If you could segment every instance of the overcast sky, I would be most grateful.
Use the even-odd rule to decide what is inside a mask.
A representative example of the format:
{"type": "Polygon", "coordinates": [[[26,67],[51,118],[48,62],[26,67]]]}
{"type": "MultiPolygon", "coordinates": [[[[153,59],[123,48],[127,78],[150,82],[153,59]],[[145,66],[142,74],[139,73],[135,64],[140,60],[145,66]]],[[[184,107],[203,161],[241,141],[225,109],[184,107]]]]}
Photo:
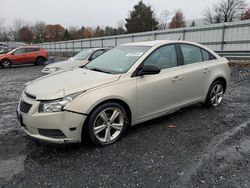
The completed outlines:
{"type": "MultiPolygon", "coordinates": [[[[139,0],[0,0],[0,18],[4,18],[5,22],[5,25],[11,25],[14,19],[20,18],[31,24],[36,22],[34,21],[43,21],[47,23],[54,24],[58,23],[66,27],[71,26],[81,26],[81,25],[93,27],[97,25],[106,26],[104,25],[117,26],[118,21],[123,20],[128,16],[128,13],[139,0]]],[[[202,13],[206,7],[208,7],[219,0],[148,0],[144,0],[145,3],[151,5],[155,11],[157,16],[159,16],[163,10],[167,9],[171,11],[179,9],[183,10],[185,17],[189,20],[197,18],[202,18],[202,13]]]]}

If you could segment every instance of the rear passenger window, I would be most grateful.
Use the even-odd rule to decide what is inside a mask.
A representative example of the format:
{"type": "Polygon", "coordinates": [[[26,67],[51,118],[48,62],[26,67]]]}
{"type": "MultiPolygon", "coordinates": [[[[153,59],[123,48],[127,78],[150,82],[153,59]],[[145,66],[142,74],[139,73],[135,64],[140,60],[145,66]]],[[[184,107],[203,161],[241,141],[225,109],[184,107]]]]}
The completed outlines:
{"type": "Polygon", "coordinates": [[[204,62],[205,61],[209,61],[210,60],[210,56],[208,52],[202,49],[201,49],[203,57],[204,62]]]}
{"type": "Polygon", "coordinates": [[[202,50],[203,60],[206,61],[212,60],[216,59],[215,56],[203,49],[200,50],[202,50]]]}
{"type": "Polygon", "coordinates": [[[203,60],[202,54],[201,53],[201,49],[198,47],[191,45],[183,44],[179,45],[181,46],[182,54],[183,54],[184,62],[185,65],[190,64],[196,63],[198,62],[202,62],[203,60]]]}
{"type": "Polygon", "coordinates": [[[161,47],[154,51],[144,62],[144,64],[153,64],[158,65],[161,69],[165,69],[178,66],[177,56],[176,54],[175,45],[167,45],[162,47],[161,47]]]}
{"type": "Polygon", "coordinates": [[[37,48],[27,48],[25,49],[26,53],[30,53],[35,52],[40,50],[37,48]]]}

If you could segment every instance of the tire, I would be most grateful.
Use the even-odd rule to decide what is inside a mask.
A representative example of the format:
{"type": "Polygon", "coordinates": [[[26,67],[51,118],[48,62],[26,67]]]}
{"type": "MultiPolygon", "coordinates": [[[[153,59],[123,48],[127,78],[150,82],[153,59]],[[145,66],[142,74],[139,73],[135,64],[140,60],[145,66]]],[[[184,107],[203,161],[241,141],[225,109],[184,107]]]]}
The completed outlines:
{"type": "Polygon", "coordinates": [[[44,64],[46,61],[46,59],[42,57],[38,57],[36,60],[35,65],[44,65],[44,64]]]}
{"type": "Polygon", "coordinates": [[[3,69],[10,68],[11,68],[12,64],[10,60],[4,59],[6,60],[2,60],[1,62],[1,66],[3,69]]]}
{"type": "Polygon", "coordinates": [[[220,105],[223,99],[223,95],[225,91],[225,87],[223,83],[220,81],[215,81],[210,87],[206,98],[205,105],[209,107],[216,107],[220,105]]]}
{"type": "Polygon", "coordinates": [[[95,145],[102,146],[109,145],[115,142],[121,138],[125,132],[128,126],[129,125],[127,112],[125,110],[122,105],[119,104],[114,102],[108,102],[98,107],[91,113],[86,126],[85,129],[87,135],[93,144],[94,143],[95,145]],[[114,118],[111,117],[113,116],[114,118]]]}

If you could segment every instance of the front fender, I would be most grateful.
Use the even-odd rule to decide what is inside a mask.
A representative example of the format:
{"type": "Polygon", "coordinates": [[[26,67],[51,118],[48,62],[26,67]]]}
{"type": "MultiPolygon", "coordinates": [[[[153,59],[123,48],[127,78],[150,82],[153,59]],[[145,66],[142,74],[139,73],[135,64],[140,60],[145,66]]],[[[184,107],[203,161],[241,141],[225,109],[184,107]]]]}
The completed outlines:
{"type": "Polygon", "coordinates": [[[100,87],[87,91],[73,100],[69,106],[65,109],[72,111],[85,114],[90,114],[93,109],[101,103],[102,103],[108,100],[120,100],[127,104],[130,109],[132,118],[132,124],[134,121],[134,114],[136,114],[136,81],[135,79],[131,79],[129,80],[123,81],[119,81],[116,83],[110,84],[100,87]]]}

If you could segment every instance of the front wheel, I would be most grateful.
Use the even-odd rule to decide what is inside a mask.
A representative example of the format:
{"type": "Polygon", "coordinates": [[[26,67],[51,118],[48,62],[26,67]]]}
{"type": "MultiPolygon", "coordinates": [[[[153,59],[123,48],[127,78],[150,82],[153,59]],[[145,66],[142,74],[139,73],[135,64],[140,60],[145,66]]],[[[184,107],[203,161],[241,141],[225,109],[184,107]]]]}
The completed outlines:
{"type": "Polygon", "coordinates": [[[126,129],[128,125],[128,117],[126,112],[122,105],[118,104],[119,103],[109,102],[111,103],[106,103],[96,108],[90,115],[90,117],[86,129],[87,133],[92,142],[97,145],[102,146],[111,144],[117,141],[122,136],[126,129]]]}
{"type": "Polygon", "coordinates": [[[7,68],[11,68],[11,64],[12,65],[10,60],[2,60],[1,62],[1,66],[3,69],[7,68]]]}
{"type": "Polygon", "coordinates": [[[211,86],[207,95],[207,96],[205,104],[210,107],[216,107],[221,104],[225,90],[224,86],[221,81],[215,81],[211,86]]]}

